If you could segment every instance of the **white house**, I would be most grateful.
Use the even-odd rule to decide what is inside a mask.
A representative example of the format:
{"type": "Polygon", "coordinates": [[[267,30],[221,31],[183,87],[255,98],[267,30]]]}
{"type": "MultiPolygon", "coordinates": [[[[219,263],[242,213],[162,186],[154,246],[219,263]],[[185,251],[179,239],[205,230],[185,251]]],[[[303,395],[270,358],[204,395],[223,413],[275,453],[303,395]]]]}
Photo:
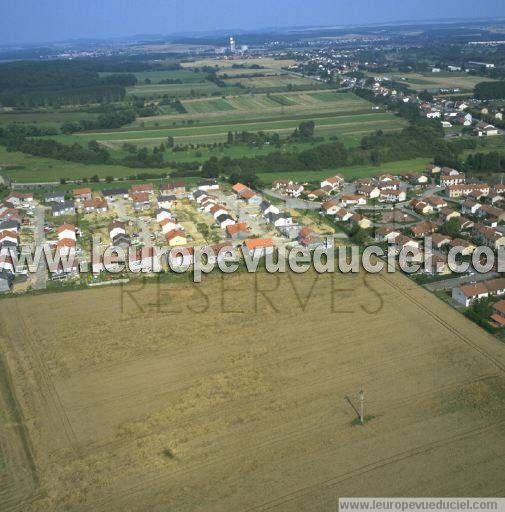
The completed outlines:
{"type": "Polygon", "coordinates": [[[57,235],[59,240],[66,238],[76,240],[76,233],[75,226],[71,224],[62,224],[57,230],[57,235]]]}
{"type": "Polygon", "coordinates": [[[163,219],[160,223],[160,225],[162,229],[163,234],[167,234],[169,232],[173,230],[181,229],[181,227],[171,219],[167,218],[168,219],[163,219]]]}
{"type": "Polygon", "coordinates": [[[266,216],[270,213],[279,213],[280,211],[278,207],[274,205],[267,201],[263,201],[259,206],[261,211],[264,216],[266,216]]]}
{"type": "Polygon", "coordinates": [[[160,208],[164,208],[168,209],[172,208],[177,198],[173,195],[162,195],[158,197],[158,204],[160,208]]]}
{"type": "Polygon", "coordinates": [[[156,211],[156,221],[159,223],[164,220],[167,219],[172,219],[172,215],[170,211],[164,208],[161,208],[156,211]]]}
{"type": "Polygon", "coordinates": [[[384,202],[394,203],[398,202],[402,202],[406,200],[406,192],[399,190],[382,190],[379,197],[379,201],[384,202]]]}
{"type": "Polygon", "coordinates": [[[124,223],[116,220],[112,222],[111,222],[108,227],[109,234],[111,239],[114,239],[117,235],[122,234],[126,234],[125,225],[124,223]]]}
{"type": "Polygon", "coordinates": [[[334,199],[322,203],[321,207],[323,212],[327,215],[335,215],[341,208],[338,200],[334,199]]]}

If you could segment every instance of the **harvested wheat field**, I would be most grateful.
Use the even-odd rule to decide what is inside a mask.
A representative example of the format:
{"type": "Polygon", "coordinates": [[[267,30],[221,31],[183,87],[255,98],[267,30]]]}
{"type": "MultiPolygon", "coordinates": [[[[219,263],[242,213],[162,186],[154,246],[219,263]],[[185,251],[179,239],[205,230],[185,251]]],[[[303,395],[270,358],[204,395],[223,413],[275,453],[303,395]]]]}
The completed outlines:
{"type": "Polygon", "coordinates": [[[2,301],[0,349],[8,373],[2,394],[13,388],[15,397],[3,408],[13,421],[1,422],[0,440],[5,460],[0,467],[0,499],[4,498],[2,511],[168,511],[253,512],[335,511],[338,496],[494,496],[505,492],[505,346],[430,294],[400,275],[318,275],[312,272],[302,275],[241,274],[209,277],[201,284],[163,283],[42,295],[2,301]],[[365,391],[366,425],[356,425],[356,394],[361,388],[365,391]]]}

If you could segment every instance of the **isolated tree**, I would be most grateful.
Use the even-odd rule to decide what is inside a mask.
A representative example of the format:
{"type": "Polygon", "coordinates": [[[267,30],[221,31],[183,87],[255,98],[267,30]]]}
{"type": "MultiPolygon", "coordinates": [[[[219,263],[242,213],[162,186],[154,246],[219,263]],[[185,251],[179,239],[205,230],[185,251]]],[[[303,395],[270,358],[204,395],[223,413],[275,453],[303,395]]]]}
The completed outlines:
{"type": "Polygon", "coordinates": [[[439,230],[442,234],[455,238],[459,236],[460,234],[460,227],[459,222],[457,218],[452,218],[447,221],[443,223],[439,230]]]}

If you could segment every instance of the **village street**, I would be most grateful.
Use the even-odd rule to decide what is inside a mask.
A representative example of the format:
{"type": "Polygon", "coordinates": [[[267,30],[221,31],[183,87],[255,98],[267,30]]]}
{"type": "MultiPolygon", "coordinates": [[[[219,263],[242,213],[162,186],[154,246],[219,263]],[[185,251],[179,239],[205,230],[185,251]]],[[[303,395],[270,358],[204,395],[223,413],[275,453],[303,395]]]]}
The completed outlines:
{"type": "Polygon", "coordinates": [[[459,277],[438,281],[424,285],[424,287],[430,291],[445,290],[451,289],[461,285],[493,279],[500,276],[497,272],[489,272],[487,273],[483,273],[481,274],[477,273],[470,275],[466,275],[459,277]]]}

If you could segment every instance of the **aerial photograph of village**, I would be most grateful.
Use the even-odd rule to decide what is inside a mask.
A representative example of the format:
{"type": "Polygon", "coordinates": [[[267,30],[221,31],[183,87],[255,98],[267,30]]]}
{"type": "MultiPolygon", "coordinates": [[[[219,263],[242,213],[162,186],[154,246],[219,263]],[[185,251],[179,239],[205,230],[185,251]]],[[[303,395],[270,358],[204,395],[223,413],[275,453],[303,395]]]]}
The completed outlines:
{"type": "Polygon", "coordinates": [[[505,511],[505,2],[501,0],[396,1],[344,0],[212,1],[48,0],[0,1],[0,512],[292,512],[448,510],[505,511]]]}

